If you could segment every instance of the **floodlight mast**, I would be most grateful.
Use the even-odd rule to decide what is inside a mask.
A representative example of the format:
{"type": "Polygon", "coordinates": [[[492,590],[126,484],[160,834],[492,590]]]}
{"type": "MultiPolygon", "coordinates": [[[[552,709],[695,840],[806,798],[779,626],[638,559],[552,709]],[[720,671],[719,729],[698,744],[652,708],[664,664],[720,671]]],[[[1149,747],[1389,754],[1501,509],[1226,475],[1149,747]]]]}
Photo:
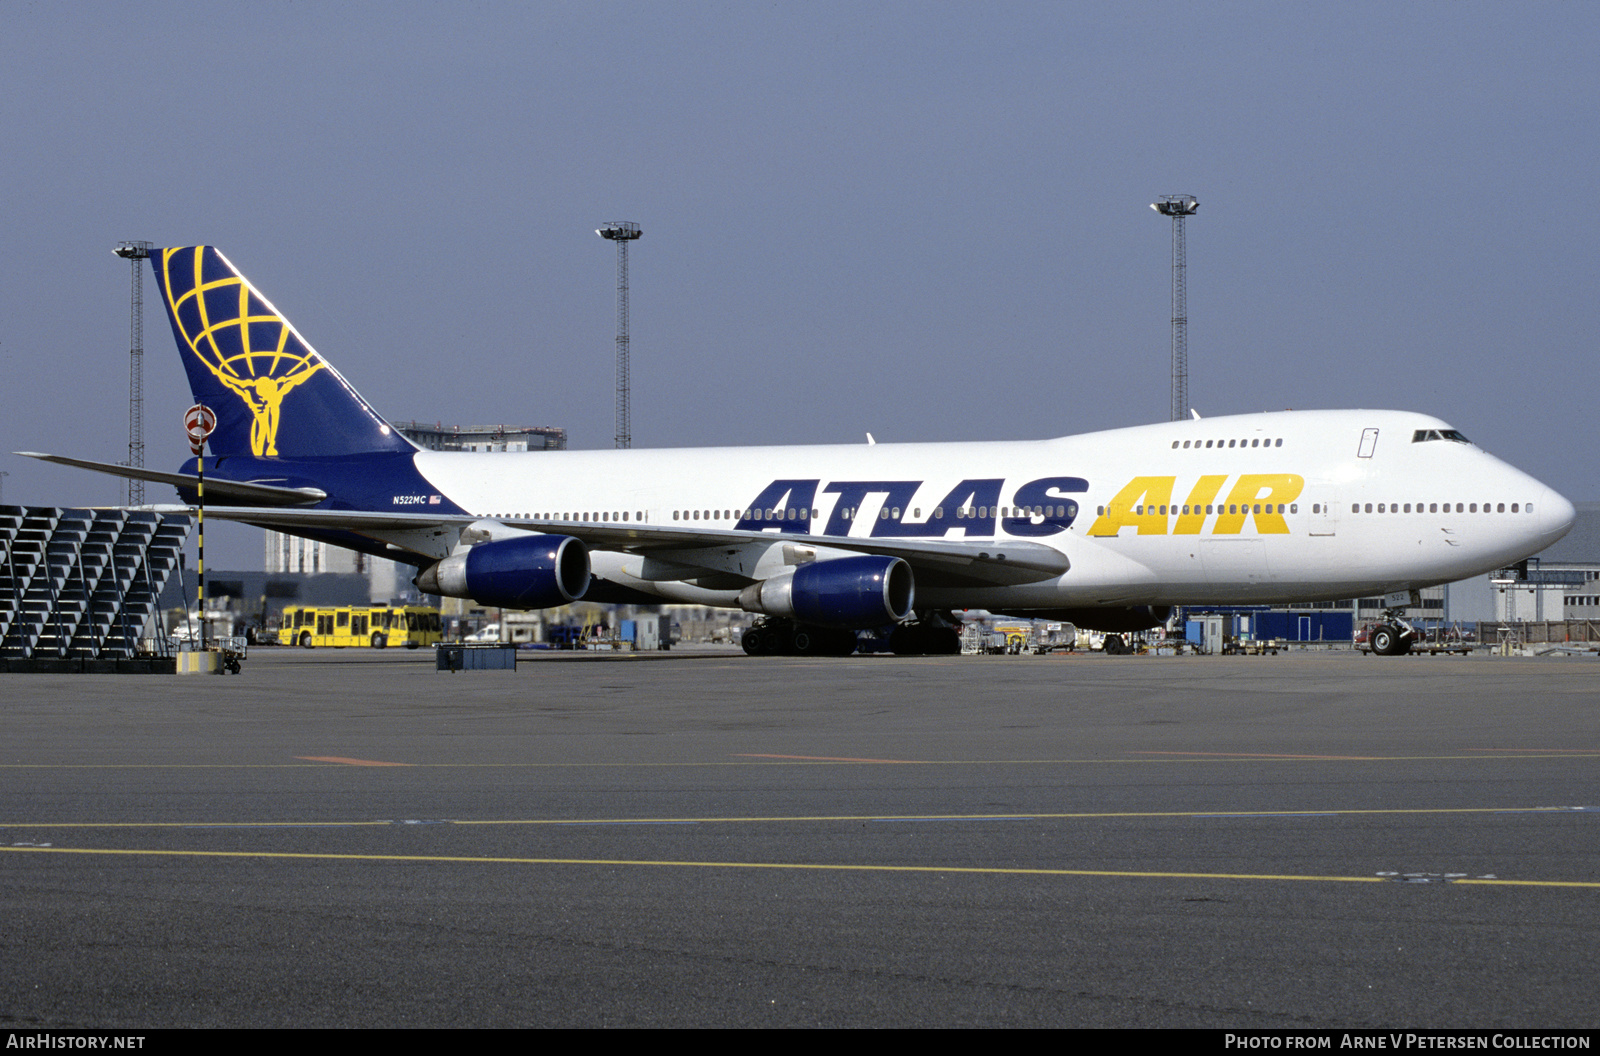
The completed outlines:
{"type": "Polygon", "coordinates": [[[1152,210],[1172,218],[1172,292],[1171,393],[1170,420],[1177,421],[1189,416],[1187,348],[1186,265],[1185,219],[1198,211],[1198,201],[1192,195],[1165,195],[1160,201],[1151,205],[1152,210]]]}
{"type": "Polygon", "coordinates": [[[631,448],[630,368],[628,286],[628,244],[641,237],[642,231],[636,223],[622,221],[607,221],[596,232],[599,237],[617,242],[618,254],[616,368],[615,448],[622,449],[631,448]]]}
{"type": "MultiPolygon", "coordinates": [[[[132,268],[130,317],[129,420],[128,467],[144,468],[144,448],[142,419],[143,407],[142,287],[143,261],[149,258],[153,244],[146,241],[121,241],[113,249],[114,255],[130,261],[132,268]]],[[[127,497],[129,506],[144,505],[144,481],[130,478],[127,482],[127,497]]]]}

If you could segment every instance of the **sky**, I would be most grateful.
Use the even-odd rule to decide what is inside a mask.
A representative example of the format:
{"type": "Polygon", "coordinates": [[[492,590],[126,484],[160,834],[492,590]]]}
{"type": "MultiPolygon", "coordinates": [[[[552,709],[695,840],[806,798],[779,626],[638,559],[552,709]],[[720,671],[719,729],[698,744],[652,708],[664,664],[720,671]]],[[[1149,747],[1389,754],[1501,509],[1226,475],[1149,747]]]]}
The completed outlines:
{"type": "MultiPolygon", "coordinates": [[[[612,446],[616,248],[593,233],[604,220],[634,220],[644,231],[630,251],[634,446],[783,443],[1041,438],[1164,420],[1169,406],[1171,222],[1148,209],[1163,194],[1194,194],[1201,207],[1187,227],[1190,402],[1204,415],[1321,407],[1402,408],[1441,416],[1492,452],[1580,501],[1600,498],[1600,449],[1588,441],[1596,326],[1594,170],[1600,127],[1600,5],[1577,3],[535,3],[10,3],[0,6],[0,177],[8,251],[0,261],[0,493],[7,504],[88,505],[118,502],[117,481],[11,455],[35,449],[118,462],[127,456],[129,265],[109,252],[118,240],[217,245],[388,419],[565,426],[575,448],[612,446]]],[[[187,454],[179,421],[191,398],[146,273],[146,465],[175,469],[187,454]]],[[[208,532],[208,563],[259,568],[260,532],[234,525],[208,532]]]]}

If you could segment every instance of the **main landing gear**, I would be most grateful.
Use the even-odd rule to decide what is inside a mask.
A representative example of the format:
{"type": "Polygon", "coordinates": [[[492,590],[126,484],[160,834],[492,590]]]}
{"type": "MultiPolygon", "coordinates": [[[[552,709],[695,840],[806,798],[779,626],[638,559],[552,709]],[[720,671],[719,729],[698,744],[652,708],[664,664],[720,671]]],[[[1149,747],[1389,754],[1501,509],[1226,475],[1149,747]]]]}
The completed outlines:
{"type": "Polygon", "coordinates": [[[765,617],[758,620],[741,638],[741,644],[747,655],[848,656],[855,652],[857,643],[856,631],[852,630],[811,625],[784,618],[765,617]]]}
{"type": "Polygon", "coordinates": [[[891,650],[897,655],[959,655],[961,646],[960,632],[954,628],[929,622],[919,622],[912,624],[903,624],[896,626],[890,636],[889,642],[891,650]]]}
{"type": "Polygon", "coordinates": [[[1373,654],[1386,656],[1401,655],[1409,652],[1415,637],[1415,631],[1400,615],[1399,610],[1389,609],[1384,611],[1380,622],[1371,629],[1369,636],[1369,645],[1373,654]]]}
{"type": "MultiPolygon", "coordinates": [[[[857,647],[857,634],[854,630],[817,626],[779,617],[761,617],[741,638],[741,646],[748,655],[845,656],[853,654],[857,647]]],[[[931,620],[897,625],[889,635],[889,648],[897,655],[952,655],[960,652],[960,634],[956,628],[931,620]]]]}

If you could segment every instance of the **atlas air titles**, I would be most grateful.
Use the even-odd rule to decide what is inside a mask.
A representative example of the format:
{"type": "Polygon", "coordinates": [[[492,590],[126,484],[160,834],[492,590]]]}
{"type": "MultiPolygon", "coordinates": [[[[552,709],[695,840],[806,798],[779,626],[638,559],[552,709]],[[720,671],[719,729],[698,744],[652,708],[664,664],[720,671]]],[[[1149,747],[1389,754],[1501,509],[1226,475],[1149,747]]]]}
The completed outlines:
{"type": "MultiPolygon", "coordinates": [[[[929,507],[916,502],[926,483],[919,480],[824,481],[820,479],[774,479],[741,512],[736,529],[848,537],[863,511],[878,510],[866,534],[873,538],[943,537],[956,530],[965,536],[1049,537],[1069,529],[1080,515],[1078,498],[1091,489],[1087,479],[1070,475],[1034,479],[1017,488],[1009,504],[1001,504],[1005,478],[963,479],[929,507]],[[820,531],[812,528],[819,495],[836,497],[820,531]]],[[[1123,486],[1105,506],[1099,507],[1087,535],[1109,538],[1131,528],[1136,535],[1238,535],[1251,528],[1258,534],[1290,534],[1286,515],[1296,513],[1305,478],[1294,473],[1202,474],[1176,503],[1178,476],[1137,476],[1123,486]]]]}

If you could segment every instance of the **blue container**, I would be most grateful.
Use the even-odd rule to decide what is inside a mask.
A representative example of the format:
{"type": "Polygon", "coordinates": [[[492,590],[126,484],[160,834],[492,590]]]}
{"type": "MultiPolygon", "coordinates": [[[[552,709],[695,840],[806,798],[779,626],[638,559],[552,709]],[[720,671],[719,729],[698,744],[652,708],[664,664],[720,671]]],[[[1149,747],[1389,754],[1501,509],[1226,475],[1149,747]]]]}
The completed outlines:
{"type": "Polygon", "coordinates": [[[442,643],[436,646],[436,670],[454,672],[468,670],[516,670],[516,648],[514,644],[486,644],[442,643]]]}

